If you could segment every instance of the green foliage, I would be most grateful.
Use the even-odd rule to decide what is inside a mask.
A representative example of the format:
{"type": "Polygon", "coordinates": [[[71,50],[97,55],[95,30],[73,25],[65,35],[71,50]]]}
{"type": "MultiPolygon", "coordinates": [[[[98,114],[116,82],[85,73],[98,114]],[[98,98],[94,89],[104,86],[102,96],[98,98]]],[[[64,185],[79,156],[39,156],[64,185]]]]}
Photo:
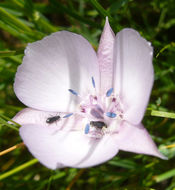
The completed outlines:
{"type": "Polygon", "coordinates": [[[23,52],[27,43],[38,40],[49,34],[63,29],[81,34],[88,39],[95,49],[97,49],[99,38],[104,24],[105,18],[107,15],[114,31],[116,32],[125,27],[131,27],[139,31],[147,40],[151,41],[154,47],[154,57],[155,81],[149,106],[144,118],[144,124],[152,135],[153,139],[160,145],[158,149],[170,159],[165,161],[150,156],[138,155],[130,153],[121,152],[112,160],[102,165],[84,170],[68,168],[52,171],[39,164],[25,148],[19,148],[10,153],[0,157],[0,189],[13,189],[40,190],[44,189],[49,190],[60,189],[82,189],[89,190],[94,189],[107,190],[111,189],[136,190],[152,189],[167,190],[175,190],[175,148],[166,148],[167,145],[175,144],[175,40],[174,36],[175,30],[175,0],[136,1],[132,0],[111,0],[107,1],[87,0],[73,0],[69,1],[61,0],[1,0],[0,3],[0,140],[0,150],[3,150],[21,142],[18,132],[19,125],[15,122],[12,126],[10,119],[20,110],[24,107],[15,96],[13,89],[13,84],[14,78],[18,65],[22,63],[23,52]]]}

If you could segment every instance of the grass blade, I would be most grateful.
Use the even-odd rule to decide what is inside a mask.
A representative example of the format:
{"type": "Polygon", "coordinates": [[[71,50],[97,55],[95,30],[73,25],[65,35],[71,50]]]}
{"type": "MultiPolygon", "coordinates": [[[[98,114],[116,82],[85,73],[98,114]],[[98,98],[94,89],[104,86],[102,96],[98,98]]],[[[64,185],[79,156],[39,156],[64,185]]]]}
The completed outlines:
{"type": "Polygon", "coordinates": [[[147,111],[148,114],[152,116],[163,117],[173,119],[175,119],[175,113],[168,112],[155,110],[151,110],[147,111]]]}
{"type": "Polygon", "coordinates": [[[154,178],[156,182],[160,182],[172,177],[175,176],[175,169],[171,169],[173,170],[170,170],[164,173],[159,175],[154,178]]]}
{"type": "Polygon", "coordinates": [[[4,57],[8,57],[16,55],[19,55],[24,53],[24,49],[20,49],[22,50],[15,50],[17,51],[13,50],[1,51],[0,52],[0,58],[4,57]]]}
{"type": "Polygon", "coordinates": [[[96,0],[90,0],[90,2],[92,5],[99,13],[101,15],[105,18],[105,17],[109,17],[108,18],[111,22],[113,20],[111,16],[96,0]]]}
{"type": "Polygon", "coordinates": [[[33,159],[29,161],[11,170],[0,175],[0,180],[2,180],[21,171],[26,168],[31,166],[37,163],[39,161],[37,159],[33,159]]]}
{"type": "Polygon", "coordinates": [[[14,16],[6,11],[2,8],[0,6],[0,14],[1,20],[5,21],[6,22],[10,25],[16,26],[16,28],[20,28],[22,30],[27,31],[31,31],[31,29],[26,25],[14,16]]]}

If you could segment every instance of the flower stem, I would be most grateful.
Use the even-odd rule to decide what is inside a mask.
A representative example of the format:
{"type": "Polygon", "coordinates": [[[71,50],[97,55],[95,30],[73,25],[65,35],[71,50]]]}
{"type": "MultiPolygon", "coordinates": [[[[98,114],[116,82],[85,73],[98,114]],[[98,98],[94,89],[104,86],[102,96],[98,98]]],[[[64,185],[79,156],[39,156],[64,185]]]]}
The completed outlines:
{"type": "Polygon", "coordinates": [[[70,183],[66,189],[67,190],[71,190],[72,187],[83,173],[84,173],[85,169],[83,169],[79,170],[79,172],[77,174],[70,183]]]}
{"type": "Polygon", "coordinates": [[[16,145],[9,148],[5,150],[0,152],[0,156],[4,155],[16,149],[17,148],[24,146],[24,145],[23,141],[22,143],[16,145]]]}
{"type": "Polygon", "coordinates": [[[173,144],[165,146],[165,148],[174,148],[175,146],[175,144],[173,144]]]}

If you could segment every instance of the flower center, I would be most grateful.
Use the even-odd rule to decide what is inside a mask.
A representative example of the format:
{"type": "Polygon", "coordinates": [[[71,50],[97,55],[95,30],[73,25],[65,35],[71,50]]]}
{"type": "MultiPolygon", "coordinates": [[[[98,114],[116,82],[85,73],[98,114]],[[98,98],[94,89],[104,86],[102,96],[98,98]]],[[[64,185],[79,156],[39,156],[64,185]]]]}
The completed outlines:
{"type": "Polygon", "coordinates": [[[104,134],[111,133],[117,133],[117,127],[119,123],[122,119],[123,118],[122,105],[120,100],[118,96],[114,94],[113,89],[114,88],[110,88],[106,93],[107,94],[100,94],[96,92],[95,80],[92,76],[92,83],[94,90],[95,88],[95,93],[93,94],[88,94],[84,97],[83,98],[75,91],[71,89],[68,90],[74,95],[80,98],[80,102],[78,106],[78,110],[75,114],[79,115],[82,119],[85,124],[84,129],[84,134],[88,135],[89,137],[96,138],[102,138],[104,134]]]}

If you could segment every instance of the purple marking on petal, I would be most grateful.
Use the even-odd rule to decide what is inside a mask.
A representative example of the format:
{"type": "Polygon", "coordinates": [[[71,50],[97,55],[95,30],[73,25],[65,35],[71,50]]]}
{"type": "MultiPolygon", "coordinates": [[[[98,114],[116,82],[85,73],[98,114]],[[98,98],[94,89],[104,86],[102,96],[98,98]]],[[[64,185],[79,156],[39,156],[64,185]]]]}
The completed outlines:
{"type": "Polygon", "coordinates": [[[85,129],[85,134],[88,134],[90,129],[90,125],[88,124],[86,124],[85,129]]]}
{"type": "Polygon", "coordinates": [[[108,97],[112,95],[111,94],[113,93],[113,88],[110,88],[106,93],[107,98],[108,97]]]}
{"type": "Polygon", "coordinates": [[[92,84],[95,89],[95,81],[93,77],[92,78],[92,84]]]}
{"type": "Polygon", "coordinates": [[[92,116],[93,116],[98,119],[103,119],[103,116],[98,112],[94,109],[91,109],[91,112],[90,112],[92,116]]]}
{"type": "Polygon", "coordinates": [[[114,118],[118,115],[115,113],[111,112],[107,112],[106,115],[107,116],[111,118],[114,118]]]}
{"type": "Polygon", "coordinates": [[[81,108],[81,112],[85,113],[86,111],[86,109],[85,108],[81,108]]]}
{"type": "Polygon", "coordinates": [[[116,100],[116,98],[112,98],[112,102],[115,102],[116,100]]]}
{"type": "Polygon", "coordinates": [[[69,91],[70,92],[74,95],[78,96],[78,93],[75,91],[71,89],[68,89],[69,91]]]}
{"type": "Polygon", "coordinates": [[[64,116],[63,117],[63,118],[67,118],[73,115],[73,113],[69,113],[71,114],[68,114],[64,116]]]}
{"type": "Polygon", "coordinates": [[[104,113],[103,109],[98,105],[96,105],[98,111],[102,114],[104,113]]]}

